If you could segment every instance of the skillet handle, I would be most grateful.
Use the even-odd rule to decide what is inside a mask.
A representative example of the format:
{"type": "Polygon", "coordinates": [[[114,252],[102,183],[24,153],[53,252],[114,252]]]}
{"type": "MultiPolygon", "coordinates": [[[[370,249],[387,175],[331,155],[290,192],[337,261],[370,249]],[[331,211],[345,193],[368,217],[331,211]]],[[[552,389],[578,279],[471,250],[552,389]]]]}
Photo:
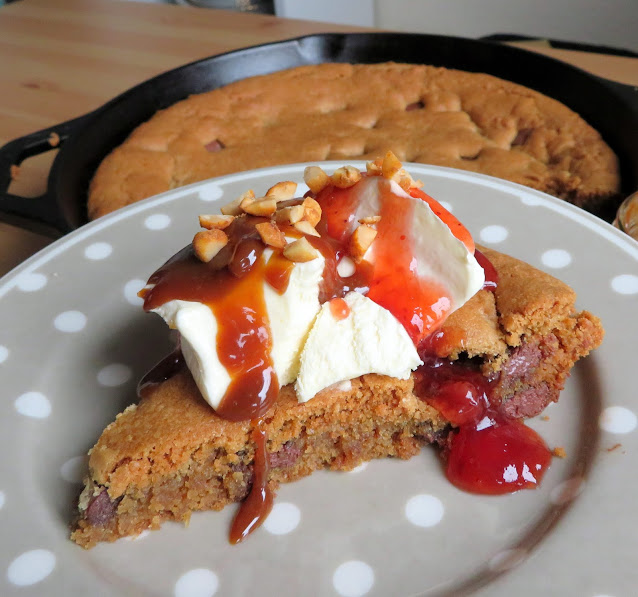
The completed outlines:
{"type": "Polygon", "coordinates": [[[26,158],[41,154],[61,146],[89,116],[85,115],[27,135],[9,142],[0,149],[0,221],[15,225],[52,236],[56,236],[70,231],[72,227],[67,221],[50,189],[40,196],[31,198],[22,197],[8,192],[14,168],[19,166],[26,158]]]}

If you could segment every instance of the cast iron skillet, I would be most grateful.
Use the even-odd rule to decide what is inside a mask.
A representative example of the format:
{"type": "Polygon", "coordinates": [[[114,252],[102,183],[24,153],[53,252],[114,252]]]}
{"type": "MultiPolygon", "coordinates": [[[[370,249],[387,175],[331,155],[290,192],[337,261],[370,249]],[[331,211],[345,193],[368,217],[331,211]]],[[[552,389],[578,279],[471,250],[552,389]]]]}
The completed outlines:
{"type": "MultiPolygon", "coordinates": [[[[437,35],[382,33],[320,34],[257,46],[207,58],[164,73],[134,87],[91,113],[12,141],[0,149],[0,219],[41,231],[65,233],[87,222],[86,204],[88,184],[100,161],[127,137],[134,127],[148,119],[156,112],[191,94],[206,91],[242,78],[302,65],[329,62],[371,63],[389,61],[429,64],[477,72],[485,72],[533,88],[566,104],[598,130],[620,158],[623,196],[638,189],[638,90],[594,76],[562,62],[531,52],[491,42],[437,35]],[[7,193],[10,180],[10,165],[17,165],[26,158],[50,150],[49,137],[54,131],[60,138],[60,150],[51,166],[46,194],[34,199],[25,199],[7,193]]],[[[612,213],[602,215],[611,220],[612,213]]]]}

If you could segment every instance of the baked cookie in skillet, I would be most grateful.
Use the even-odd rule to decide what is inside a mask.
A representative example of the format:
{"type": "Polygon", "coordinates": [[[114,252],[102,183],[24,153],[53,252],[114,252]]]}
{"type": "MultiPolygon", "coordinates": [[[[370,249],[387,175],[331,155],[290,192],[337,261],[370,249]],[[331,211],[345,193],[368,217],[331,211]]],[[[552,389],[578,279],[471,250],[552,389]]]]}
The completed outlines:
{"type": "Polygon", "coordinates": [[[402,162],[415,162],[457,168],[499,177],[549,193],[597,214],[618,201],[620,185],[617,157],[596,131],[565,105],[531,89],[488,75],[423,65],[390,63],[374,64],[327,64],[300,67],[245,79],[205,93],[194,95],[160,112],[134,130],[125,141],[104,159],[89,185],[88,212],[92,219],[154,194],[220,175],[279,164],[351,159],[371,160],[391,149],[402,162]]]}

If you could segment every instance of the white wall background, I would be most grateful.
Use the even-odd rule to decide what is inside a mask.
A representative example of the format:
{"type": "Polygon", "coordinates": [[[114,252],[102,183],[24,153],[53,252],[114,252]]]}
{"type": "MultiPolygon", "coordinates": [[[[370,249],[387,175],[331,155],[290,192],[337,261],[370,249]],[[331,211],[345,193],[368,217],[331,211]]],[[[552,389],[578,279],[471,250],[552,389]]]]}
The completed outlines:
{"type": "MultiPolygon", "coordinates": [[[[638,52],[638,0],[274,0],[275,12],[279,16],[351,25],[377,27],[390,30],[451,35],[475,38],[496,33],[515,34],[623,48],[638,52]]],[[[227,8],[240,4],[240,0],[141,0],[149,2],[163,2],[227,8]]]]}
{"type": "Polygon", "coordinates": [[[392,30],[476,37],[497,33],[510,33],[623,48],[638,51],[638,0],[275,0],[276,13],[282,16],[356,25],[374,26],[392,30]]]}

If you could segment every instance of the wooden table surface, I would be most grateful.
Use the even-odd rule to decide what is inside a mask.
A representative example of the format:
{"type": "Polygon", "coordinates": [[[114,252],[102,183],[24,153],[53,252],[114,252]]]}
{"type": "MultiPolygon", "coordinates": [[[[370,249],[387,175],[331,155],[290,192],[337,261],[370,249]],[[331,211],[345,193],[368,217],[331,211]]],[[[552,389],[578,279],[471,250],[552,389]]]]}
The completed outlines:
{"type": "MultiPolygon", "coordinates": [[[[91,111],[125,90],[159,73],[198,59],[242,47],[314,33],[363,31],[354,27],[278,18],[271,16],[162,4],[153,4],[116,0],[22,0],[0,7],[0,114],[0,145],[20,136],[51,126],[91,111]]],[[[534,42],[527,42],[519,45],[568,62],[601,76],[638,86],[638,59],[553,49],[534,42]]],[[[53,240],[0,222],[0,276],[53,240]]],[[[55,151],[24,161],[10,191],[25,197],[36,196],[44,192],[49,167],[55,151]]]]}

